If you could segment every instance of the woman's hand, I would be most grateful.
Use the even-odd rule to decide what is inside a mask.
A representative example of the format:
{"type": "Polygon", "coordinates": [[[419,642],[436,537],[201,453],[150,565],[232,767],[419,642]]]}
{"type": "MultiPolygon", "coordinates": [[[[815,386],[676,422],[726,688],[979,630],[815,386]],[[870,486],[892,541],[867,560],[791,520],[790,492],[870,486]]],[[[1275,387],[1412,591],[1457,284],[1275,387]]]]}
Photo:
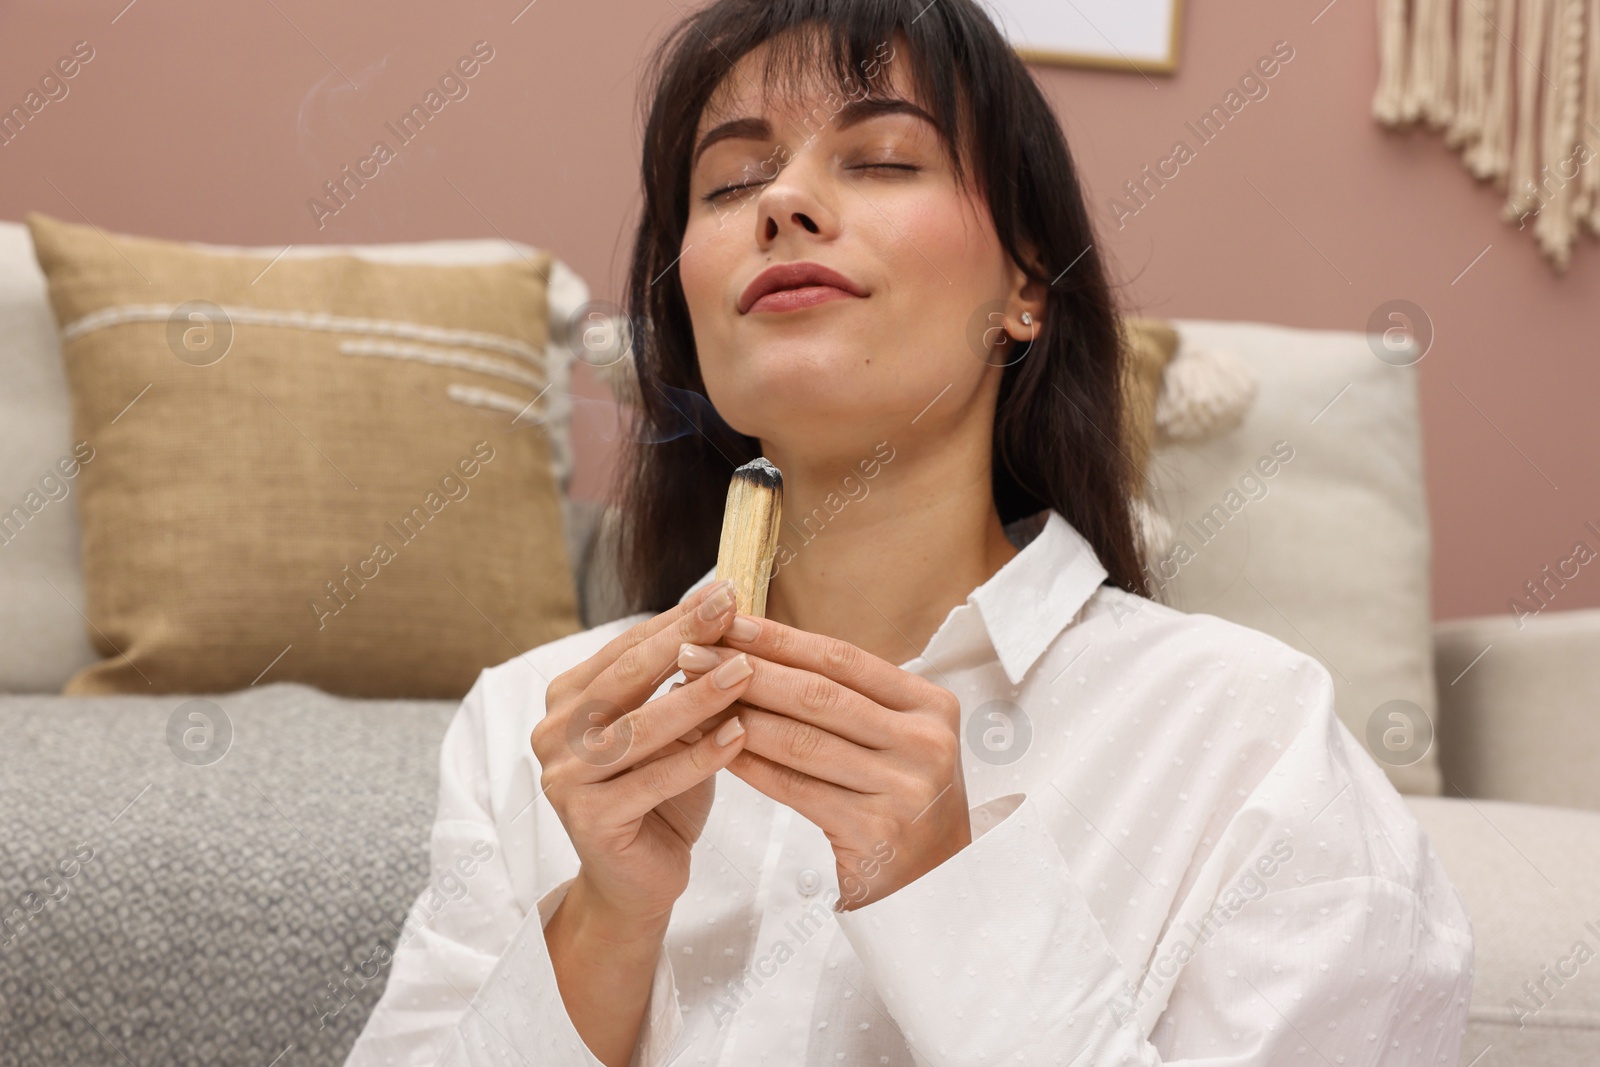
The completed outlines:
{"type": "Polygon", "coordinates": [[[714,797],[714,774],[742,750],[743,736],[737,734],[722,745],[713,731],[688,744],[679,738],[699,723],[730,706],[750,684],[747,664],[731,663],[653,700],[646,700],[666,676],[675,670],[682,643],[711,643],[722,637],[734,615],[729,583],[714,584],[686,602],[631,627],[591,657],[553,679],[546,690],[546,714],[529,738],[542,770],[540,783],[578,852],[587,897],[620,920],[642,925],[663,922],[689,882],[691,848],[702,831],[714,797]]]}
{"type": "Polygon", "coordinates": [[[960,755],[958,699],[949,691],[848,643],[761,618],[739,615],[757,626],[756,636],[743,640],[724,634],[721,646],[688,651],[679,662],[689,678],[743,653],[755,669],[736,704],[699,726],[708,732],[736,712],[746,728],[743,750],[727,764],[728,770],[774,800],[790,806],[823,830],[833,848],[844,911],[872,902],[917,879],[971,843],[970,821],[960,755]]]}

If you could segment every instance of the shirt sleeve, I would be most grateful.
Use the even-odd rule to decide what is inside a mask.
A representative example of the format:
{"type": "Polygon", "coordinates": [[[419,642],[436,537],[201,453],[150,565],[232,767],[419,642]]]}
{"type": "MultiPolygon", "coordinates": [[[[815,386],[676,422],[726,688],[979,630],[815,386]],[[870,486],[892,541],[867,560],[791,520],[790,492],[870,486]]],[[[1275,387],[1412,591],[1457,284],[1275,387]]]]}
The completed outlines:
{"type": "MultiPolygon", "coordinates": [[[[1251,865],[1238,865],[1208,893],[1171,920],[1141,973],[1132,972],[1118,957],[1033,798],[1015,792],[972,810],[975,838],[968,847],[908,885],[861,908],[836,913],[838,921],[920,1066],[937,1067],[991,1063],[1233,1067],[1336,1063],[1346,1067],[1457,1064],[1471,986],[1472,938],[1466,913],[1413,820],[1420,862],[1408,876],[1311,876],[1271,892],[1242,894],[1251,865]]],[[[1375,820],[1365,802],[1382,771],[1357,765],[1340,791],[1338,774],[1322,776],[1320,786],[1336,797],[1325,810],[1274,820],[1291,855],[1298,849],[1314,873],[1333,868],[1322,859],[1335,836],[1345,854],[1362,852],[1361,835],[1375,820]]],[[[1343,756],[1322,761],[1329,769],[1367,758],[1334,719],[1327,735],[1343,756]]],[[[1244,804],[1255,840],[1261,840],[1255,796],[1244,804]]],[[[1288,774],[1274,774],[1262,791],[1279,796],[1288,774]]],[[[1407,817],[1397,795],[1385,817],[1407,817]]],[[[1299,771],[1292,752],[1277,770],[1299,771]]]]}
{"type": "MultiPolygon", "coordinates": [[[[441,745],[439,799],[430,844],[432,878],[415,902],[399,935],[384,992],[345,1062],[345,1067],[408,1067],[535,1063],[557,1067],[604,1067],[580,1038],[561,997],[542,930],[574,881],[571,877],[547,890],[529,911],[518,902],[506,854],[507,847],[531,851],[532,843],[504,840],[490,808],[483,707],[491,690],[482,671],[449,726],[441,745]]],[[[632,1067],[661,1067],[683,1027],[669,959],[664,948],[659,957],[632,1067]]]]}

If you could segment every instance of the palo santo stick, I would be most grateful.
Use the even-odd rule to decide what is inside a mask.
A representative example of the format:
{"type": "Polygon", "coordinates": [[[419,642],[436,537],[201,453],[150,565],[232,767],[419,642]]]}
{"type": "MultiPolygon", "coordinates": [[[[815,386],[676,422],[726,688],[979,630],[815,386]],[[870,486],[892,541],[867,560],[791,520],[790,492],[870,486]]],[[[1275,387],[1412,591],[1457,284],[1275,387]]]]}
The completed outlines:
{"type": "Polygon", "coordinates": [[[716,582],[730,577],[735,581],[736,612],[764,618],[768,586],[775,554],[781,513],[782,474],[770,461],[762,457],[736,468],[730,482],[721,532],[715,576],[716,582]]]}

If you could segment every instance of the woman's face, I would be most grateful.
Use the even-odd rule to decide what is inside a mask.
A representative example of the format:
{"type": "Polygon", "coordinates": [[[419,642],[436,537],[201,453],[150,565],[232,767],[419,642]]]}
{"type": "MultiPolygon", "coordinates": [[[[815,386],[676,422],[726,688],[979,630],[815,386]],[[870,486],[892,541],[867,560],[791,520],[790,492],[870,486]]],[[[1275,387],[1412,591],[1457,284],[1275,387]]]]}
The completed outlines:
{"type": "Polygon", "coordinates": [[[1028,338],[1017,317],[1026,306],[1038,320],[1043,304],[1019,302],[1026,279],[1001,249],[982,196],[959,186],[934,127],[913,101],[903,37],[879,47],[880,66],[864,71],[848,94],[819,88],[799,100],[776,93],[769,109],[762,106],[758,66],[765,48],[745,56],[711,99],[699,124],[690,181],[689,218],[678,264],[708,396],[728,424],[784,455],[804,454],[828,439],[848,448],[904,431],[915,417],[926,432],[982,401],[992,405],[1004,359],[991,354],[987,362],[970,339],[975,319],[1028,338]],[[770,266],[815,263],[842,275],[859,296],[829,289],[798,290],[746,306],[747,287],[770,266]],[[892,109],[857,107],[868,91],[900,100],[892,109]],[[1007,319],[984,317],[1000,302],[1007,319]]]}

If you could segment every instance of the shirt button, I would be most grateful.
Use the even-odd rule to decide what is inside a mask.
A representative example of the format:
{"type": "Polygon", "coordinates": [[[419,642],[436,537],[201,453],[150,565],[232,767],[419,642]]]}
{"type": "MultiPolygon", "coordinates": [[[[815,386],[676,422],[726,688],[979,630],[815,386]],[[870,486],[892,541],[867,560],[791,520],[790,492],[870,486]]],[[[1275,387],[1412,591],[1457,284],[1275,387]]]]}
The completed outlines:
{"type": "Polygon", "coordinates": [[[814,869],[808,868],[801,871],[797,877],[797,888],[801,895],[808,897],[816,893],[820,887],[821,881],[820,875],[814,869]]]}

